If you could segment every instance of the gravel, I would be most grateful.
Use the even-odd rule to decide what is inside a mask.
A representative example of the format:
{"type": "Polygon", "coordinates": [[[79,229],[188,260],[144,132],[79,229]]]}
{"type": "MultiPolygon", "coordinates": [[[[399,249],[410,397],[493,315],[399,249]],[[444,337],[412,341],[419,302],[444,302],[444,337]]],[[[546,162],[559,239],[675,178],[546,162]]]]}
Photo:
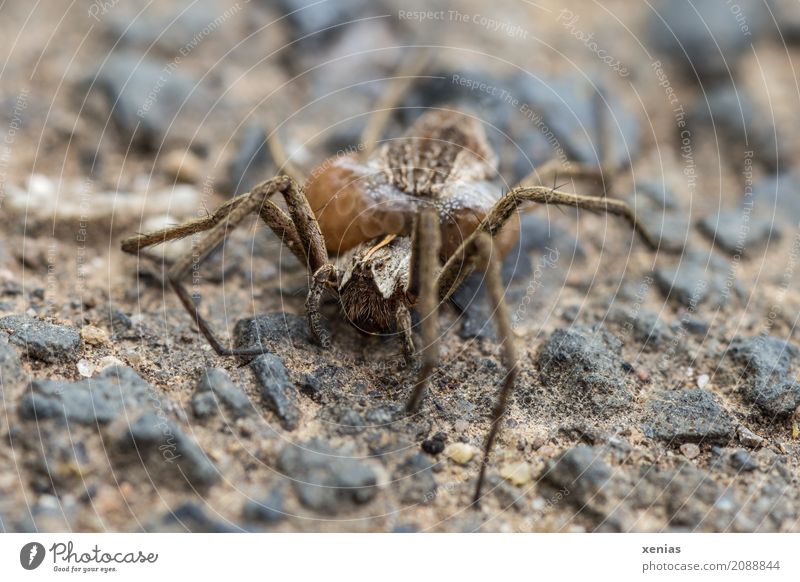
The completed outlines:
{"type": "Polygon", "coordinates": [[[732,290],[738,294],[742,293],[740,286],[730,271],[730,267],[726,260],[715,254],[698,251],[689,251],[682,256],[678,264],[674,266],[663,266],[655,269],[654,276],[657,285],[665,297],[687,307],[696,308],[697,305],[708,302],[714,307],[719,307],[729,302],[732,290]]]}
{"type": "Polygon", "coordinates": [[[109,423],[118,417],[140,409],[162,406],[161,399],[165,398],[158,394],[140,377],[130,367],[110,366],[94,378],[72,383],[60,380],[32,380],[20,402],[19,411],[21,418],[28,420],[40,420],[48,418],[57,418],[65,421],[91,425],[109,423]]]}
{"type": "Polygon", "coordinates": [[[238,386],[234,384],[225,370],[217,368],[208,368],[202,373],[192,398],[192,405],[195,415],[199,417],[205,417],[217,414],[222,405],[232,413],[233,418],[240,418],[254,413],[255,409],[248,396],[238,386]]]}
{"type": "Polygon", "coordinates": [[[747,213],[736,210],[728,210],[705,218],[699,224],[701,231],[724,251],[732,255],[751,254],[771,242],[775,242],[780,236],[780,230],[769,220],[752,217],[747,213]]]}
{"type": "Polygon", "coordinates": [[[768,418],[784,417],[792,414],[800,403],[800,383],[794,380],[790,372],[799,352],[797,347],[785,340],[771,336],[761,336],[752,338],[738,337],[732,340],[727,350],[728,356],[736,363],[744,367],[742,374],[745,380],[740,389],[746,401],[752,403],[768,418]]]}
{"type": "Polygon", "coordinates": [[[29,357],[49,363],[60,363],[74,361],[78,357],[81,343],[79,331],[73,327],[52,324],[38,319],[22,315],[10,315],[0,319],[0,329],[7,332],[11,343],[24,349],[24,353],[29,357]]]}
{"type": "Polygon", "coordinates": [[[284,429],[291,430],[297,428],[300,418],[300,412],[297,406],[297,388],[289,379],[287,370],[282,359],[273,354],[262,354],[254,359],[250,366],[254,372],[259,385],[262,398],[268,407],[276,414],[284,429]]]}
{"type": "Polygon", "coordinates": [[[677,391],[662,391],[647,403],[647,418],[643,426],[644,435],[664,441],[672,445],[679,445],[683,443],[726,443],[732,438],[735,427],[731,416],[718,402],[710,391],[699,389],[690,389],[677,391]]]}
{"type": "Polygon", "coordinates": [[[397,489],[399,497],[402,503],[410,504],[429,503],[433,501],[436,495],[437,485],[432,468],[435,464],[425,454],[417,453],[408,458],[398,466],[393,475],[394,485],[397,489]]]}
{"type": "Polygon", "coordinates": [[[377,493],[377,477],[372,468],[365,462],[352,457],[351,453],[343,449],[337,449],[319,439],[313,439],[307,442],[287,445],[278,457],[277,466],[292,482],[293,487],[300,501],[305,507],[324,514],[334,515],[360,505],[370,502],[377,493]]]}
{"type": "Polygon", "coordinates": [[[267,524],[274,524],[284,520],[287,516],[284,509],[285,499],[285,494],[282,488],[275,488],[265,497],[259,500],[251,499],[246,502],[242,511],[242,518],[246,521],[267,524]]]}
{"type": "Polygon", "coordinates": [[[608,414],[612,411],[629,405],[631,394],[623,377],[623,360],[621,356],[622,343],[605,329],[577,326],[567,329],[556,330],[540,351],[537,364],[541,372],[541,381],[550,389],[556,389],[568,407],[583,407],[587,404],[591,411],[598,414],[608,414]]]}
{"type": "Polygon", "coordinates": [[[21,366],[21,362],[14,348],[0,336],[0,401],[2,401],[6,390],[23,381],[25,377],[25,373],[21,366]]]}
{"type": "Polygon", "coordinates": [[[119,438],[117,444],[121,452],[130,454],[134,464],[142,464],[149,476],[164,486],[179,486],[188,485],[194,488],[203,488],[215,484],[220,478],[220,473],[206,454],[194,441],[190,439],[176,423],[160,414],[146,413],[133,422],[119,438]]]}

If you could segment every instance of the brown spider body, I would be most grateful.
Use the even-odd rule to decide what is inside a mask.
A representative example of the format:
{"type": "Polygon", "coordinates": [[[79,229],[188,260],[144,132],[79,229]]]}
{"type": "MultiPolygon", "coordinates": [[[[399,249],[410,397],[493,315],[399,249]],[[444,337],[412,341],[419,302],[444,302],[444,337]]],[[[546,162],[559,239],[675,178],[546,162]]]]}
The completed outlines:
{"type": "MultiPolygon", "coordinates": [[[[401,137],[391,141],[363,162],[353,155],[330,158],[311,174],[305,185],[305,194],[317,219],[329,252],[336,255],[387,234],[407,235],[421,206],[433,204],[439,212],[442,231],[442,257],[449,257],[495,205],[503,192],[497,183],[497,157],[489,145],[482,125],[474,118],[452,110],[435,110],[425,114],[401,137]]],[[[520,230],[517,217],[507,223],[495,239],[495,244],[503,256],[515,245],[520,230]]]]}
{"type": "MultiPolygon", "coordinates": [[[[412,309],[416,304],[416,291],[409,289],[411,241],[408,235],[421,208],[432,205],[438,212],[442,238],[441,259],[446,260],[478,226],[498,201],[502,193],[496,182],[497,158],[488,143],[483,127],[475,118],[451,110],[436,110],[425,114],[401,137],[385,145],[364,162],[355,155],[333,157],[323,163],[306,182],[305,193],[318,222],[329,253],[338,256],[342,276],[336,285],[347,320],[364,332],[391,332],[396,330],[398,308],[412,309]]],[[[503,257],[514,246],[519,233],[519,221],[515,215],[495,237],[495,246],[503,257]]]]}

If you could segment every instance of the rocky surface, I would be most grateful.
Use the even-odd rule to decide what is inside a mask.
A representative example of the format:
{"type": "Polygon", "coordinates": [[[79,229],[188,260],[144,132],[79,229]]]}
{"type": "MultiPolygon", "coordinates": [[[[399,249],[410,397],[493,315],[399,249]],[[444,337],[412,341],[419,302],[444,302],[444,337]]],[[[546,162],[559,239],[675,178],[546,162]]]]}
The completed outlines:
{"type": "Polygon", "coordinates": [[[657,2],[648,13],[619,0],[604,3],[459,3],[465,15],[498,13],[518,27],[511,34],[469,21],[419,22],[400,17],[399,10],[433,9],[431,3],[201,0],[184,10],[165,2],[134,10],[123,3],[96,4],[96,14],[66,6],[37,12],[38,27],[25,26],[29,5],[10,1],[0,6],[0,25],[14,28],[0,42],[13,57],[0,82],[0,443],[0,531],[383,531],[387,532],[798,531],[800,443],[797,311],[798,145],[794,72],[799,49],[792,17],[778,19],[789,45],[784,46],[749,4],[739,3],[746,20],[710,1],[693,3],[710,29],[705,29],[686,2],[657,2]],[[493,186],[503,192],[551,158],[604,164],[602,180],[551,176],[544,186],[628,200],[660,245],[651,252],[619,217],[554,207],[522,207],[520,241],[501,264],[505,296],[519,359],[519,378],[489,461],[481,507],[471,505],[492,409],[505,374],[482,274],[473,275],[438,314],[440,360],[419,413],[404,411],[420,362],[405,360],[397,333],[363,334],[348,324],[333,293],[322,296],[322,316],[332,342],[322,347],[311,340],[304,310],[309,274],[273,233],[248,218],[206,259],[194,263],[185,281],[195,302],[225,346],[262,348],[258,357],[219,357],[170,289],[165,273],[174,259],[194,255],[200,237],[190,236],[137,259],[118,251],[123,236],[199,217],[280,170],[265,140],[277,134],[301,175],[309,175],[326,157],[359,150],[362,129],[402,63],[432,34],[440,46],[428,76],[413,86],[381,138],[397,137],[424,107],[459,107],[482,119],[499,160],[493,186]],[[666,21],[686,50],[676,54],[666,21]]]}

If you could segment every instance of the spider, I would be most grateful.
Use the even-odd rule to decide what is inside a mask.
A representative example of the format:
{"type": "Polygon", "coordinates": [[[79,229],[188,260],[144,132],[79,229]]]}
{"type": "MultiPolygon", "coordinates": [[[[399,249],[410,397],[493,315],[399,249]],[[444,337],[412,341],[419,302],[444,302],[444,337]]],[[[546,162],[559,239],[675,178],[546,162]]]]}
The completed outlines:
{"type": "MultiPolygon", "coordinates": [[[[209,215],[183,224],[125,238],[121,250],[135,255],[145,248],[206,231],[195,250],[172,265],[166,275],[176,294],[216,353],[222,356],[254,356],[268,351],[264,347],[228,348],[219,340],[182,282],[193,266],[207,257],[225,238],[228,230],[256,213],[307,268],[311,280],[305,306],[312,338],[326,348],[331,340],[321,321],[320,304],[326,290],[338,296],[341,308],[348,321],[365,332],[399,332],[407,358],[415,356],[411,312],[416,309],[420,318],[421,362],[406,408],[409,414],[418,410],[439,359],[437,317],[439,304],[446,302],[472,272],[484,272],[506,372],[493,408],[473,501],[478,506],[490,454],[516,378],[519,366],[502,289],[499,260],[513,248],[519,232],[518,206],[526,202],[561,205],[614,214],[625,218],[651,248],[657,244],[641,226],[631,208],[623,201],[602,196],[578,195],[539,185],[530,185],[533,175],[503,195],[494,184],[498,162],[480,122],[473,116],[447,108],[427,110],[400,138],[375,146],[389,108],[383,107],[366,126],[361,152],[327,159],[304,182],[290,164],[277,141],[269,142],[274,158],[290,175],[279,175],[230,200],[209,215]],[[277,193],[285,200],[286,212],[270,199],[277,193]]],[[[581,178],[602,178],[602,163],[600,167],[548,163],[535,174],[540,183],[549,173],[581,178]]]]}

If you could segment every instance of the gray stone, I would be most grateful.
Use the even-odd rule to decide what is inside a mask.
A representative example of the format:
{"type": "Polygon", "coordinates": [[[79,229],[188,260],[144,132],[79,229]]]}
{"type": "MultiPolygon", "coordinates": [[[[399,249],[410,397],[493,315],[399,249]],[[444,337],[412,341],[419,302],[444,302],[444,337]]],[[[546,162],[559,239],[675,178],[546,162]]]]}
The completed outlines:
{"type": "Polygon", "coordinates": [[[307,442],[287,445],[279,456],[277,466],[292,481],[292,485],[302,504],[310,509],[323,513],[332,515],[372,500],[377,492],[377,478],[371,467],[361,460],[350,457],[347,451],[333,448],[319,439],[313,439],[307,442]]]}
{"type": "Polygon", "coordinates": [[[724,443],[729,441],[734,434],[735,426],[730,415],[717,401],[709,391],[700,389],[691,389],[678,391],[660,392],[647,405],[647,415],[643,428],[645,434],[651,438],[656,438],[677,446],[683,443],[724,443]]]}
{"type": "Polygon", "coordinates": [[[128,367],[110,366],[94,378],[72,383],[60,380],[33,380],[20,403],[19,412],[22,419],[39,420],[47,418],[58,418],[68,422],[76,422],[82,424],[108,423],[122,414],[152,406],[156,403],[157,394],[149,384],[128,367]]]}
{"type": "Polygon", "coordinates": [[[751,338],[741,337],[733,338],[727,350],[727,355],[736,363],[744,367],[742,374],[745,380],[741,388],[745,400],[754,404],[769,418],[789,416],[800,404],[800,384],[791,377],[790,369],[800,352],[797,347],[785,340],[771,336],[761,336],[751,338]]]}
{"type": "Polygon", "coordinates": [[[730,465],[739,471],[746,472],[757,470],[760,467],[758,463],[749,452],[743,449],[739,449],[730,454],[730,465]]]}
{"type": "Polygon", "coordinates": [[[556,330],[540,351],[538,361],[542,382],[549,387],[556,387],[562,391],[564,400],[572,405],[581,406],[585,401],[589,402],[593,411],[597,413],[607,413],[615,409],[628,406],[631,396],[623,376],[623,368],[624,362],[621,356],[622,343],[605,329],[596,329],[583,326],[574,326],[568,329],[556,330]]]}
{"type": "Polygon", "coordinates": [[[637,218],[654,239],[660,250],[672,253],[681,251],[687,245],[692,226],[690,217],[680,212],[667,212],[660,210],[645,210],[637,213],[637,218]]]}
{"type": "Polygon", "coordinates": [[[699,227],[704,234],[723,250],[732,255],[748,254],[780,238],[780,229],[769,220],[757,218],[738,210],[727,210],[701,220],[699,227]]]}
{"type": "Polygon", "coordinates": [[[234,336],[237,347],[262,347],[271,349],[276,346],[289,344],[289,348],[295,344],[300,345],[308,343],[310,336],[305,318],[300,316],[283,312],[276,312],[238,320],[234,329],[234,336]]]}
{"type": "Polygon", "coordinates": [[[70,362],[78,357],[80,346],[80,334],[76,328],[48,323],[41,320],[21,315],[10,315],[0,319],[0,329],[4,330],[9,333],[9,341],[14,344],[24,349],[28,356],[49,363],[57,363],[70,362]]]}
{"type": "Polygon", "coordinates": [[[149,528],[149,531],[168,532],[217,533],[224,533],[241,532],[243,529],[228,522],[218,520],[210,517],[202,507],[192,502],[186,502],[164,514],[159,525],[154,528],[149,528]]]}
{"type": "Polygon", "coordinates": [[[588,504],[594,505],[607,501],[607,491],[612,475],[612,471],[602,458],[599,449],[585,445],[579,445],[561,453],[557,458],[548,462],[540,479],[565,492],[564,497],[575,505],[582,506],[588,504]]]}
{"type": "Polygon", "coordinates": [[[800,190],[800,177],[793,173],[783,172],[783,173],[768,175],[756,181],[753,186],[753,197],[754,211],[760,217],[769,221],[776,220],[795,226],[800,219],[800,198],[797,194],[800,190]]]}
{"type": "Polygon", "coordinates": [[[289,380],[288,373],[282,359],[273,354],[263,354],[258,356],[252,361],[251,366],[259,384],[262,397],[267,406],[277,415],[283,427],[287,430],[293,430],[297,427],[300,417],[300,413],[296,403],[297,397],[297,390],[294,384],[289,380]]]}
{"type": "Polygon", "coordinates": [[[646,310],[642,310],[637,313],[623,308],[612,308],[608,315],[608,320],[621,327],[623,336],[630,335],[638,342],[643,345],[643,350],[652,351],[664,347],[674,336],[673,332],[659,317],[656,313],[646,310]]]}
{"type": "Polygon", "coordinates": [[[256,412],[249,398],[238,386],[234,384],[225,370],[217,368],[208,368],[202,373],[194,394],[192,398],[192,404],[195,415],[199,417],[209,416],[218,413],[221,404],[230,410],[234,418],[240,418],[256,412]]]}
{"type": "Polygon", "coordinates": [[[432,468],[435,464],[425,454],[417,453],[408,458],[398,466],[393,475],[394,481],[399,493],[400,501],[407,504],[423,504],[430,503],[436,498],[437,485],[432,468]]]}
{"type": "Polygon", "coordinates": [[[688,126],[694,135],[713,134],[720,146],[737,159],[741,159],[747,151],[752,151],[755,161],[765,163],[769,168],[777,169],[779,160],[785,159],[785,142],[764,116],[757,116],[755,108],[749,95],[741,84],[735,84],[728,80],[714,88],[698,100],[688,113],[688,126]]]}
{"type": "Polygon", "coordinates": [[[25,373],[21,366],[20,360],[16,352],[4,338],[0,337],[0,401],[2,401],[6,390],[23,381],[25,377],[25,373]]]}
{"type": "Polygon", "coordinates": [[[244,520],[269,524],[273,524],[281,521],[288,516],[284,511],[285,496],[282,488],[276,488],[269,493],[263,500],[257,500],[251,499],[246,502],[242,511],[242,516],[244,520]]]}
{"type": "Polygon", "coordinates": [[[144,463],[148,475],[156,479],[163,485],[189,484],[193,487],[207,487],[217,482],[221,476],[213,463],[199,446],[192,440],[172,421],[162,415],[154,413],[146,413],[138,418],[119,439],[118,444],[121,451],[129,453],[134,456],[136,462],[144,463]]]}
{"type": "Polygon", "coordinates": [[[726,261],[714,253],[709,254],[704,252],[690,251],[683,255],[677,265],[657,268],[653,274],[657,285],[664,295],[670,299],[688,307],[694,308],[698,305],[707,302],[716,307],[726,304],[729,300],[732,290],[739,294],[743,292],[733,276],[726,261]]]}
{"type": "Polygon", "coordinates": [[[267,128],[261,124],[257,123],[248,125],[242,132],[236,151],[228,165],[227,190],[232,195],[236,195],[250,191],[258,182],[273,174],[271,167],[271,157],[268,153],[267,143],[267,128]]]}
{"type": "Polygon", "coordinates": [[[755,4],[741,3],[751,35],[747,35],[741,29],[733,12],[715,0],[660,0],[650,13],[645,35],[651,47],[669,58],[684,70],[686,76],[702,83],[731,76],[734,72],[738,58],[751,46],[753,37],[763,22],[762,13],[755,4]]]}
{"type": "Polygon", "coordinates": [[[94,74],[81,82],[81,88],[88,92],[97,92],[105,98],[109,111],[108,116],[112,119],[123,140],[135,147],[145,149],[157,149],[191,127],[195,130],[188,137],[195,136],[198,124],[214,105],[213,100],[200,85],[180,71],[165,69],[170,64],[142,56],[136,52],[120,52],[111,54],[94,74]]]}

